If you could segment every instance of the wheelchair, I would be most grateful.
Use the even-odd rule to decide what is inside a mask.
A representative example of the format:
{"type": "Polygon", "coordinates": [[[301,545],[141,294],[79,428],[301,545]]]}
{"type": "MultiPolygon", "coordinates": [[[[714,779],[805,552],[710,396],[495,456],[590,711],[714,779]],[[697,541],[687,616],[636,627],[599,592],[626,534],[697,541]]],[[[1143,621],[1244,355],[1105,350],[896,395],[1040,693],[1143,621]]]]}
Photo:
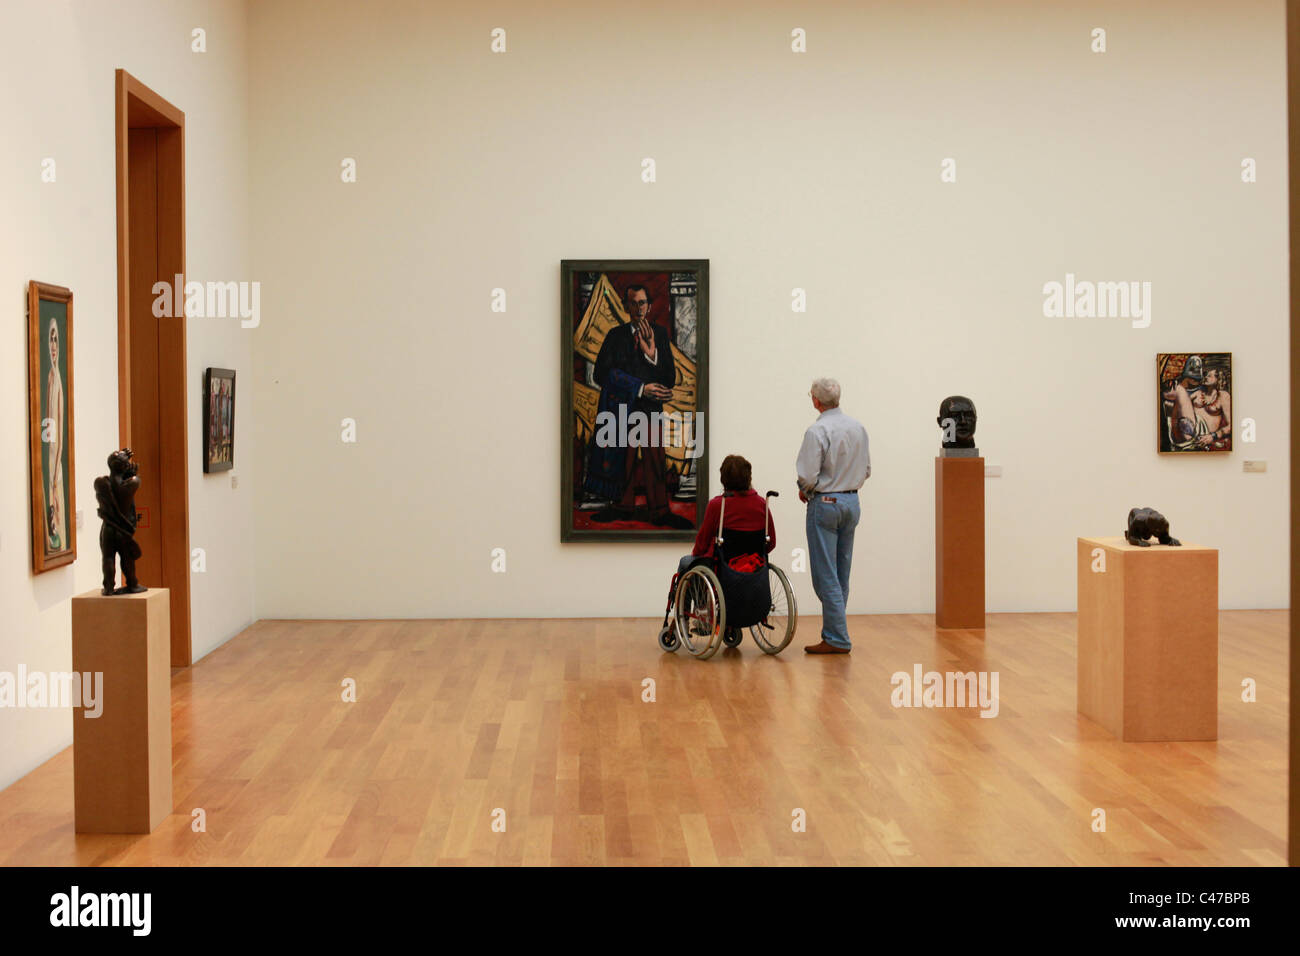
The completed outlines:
{"type": "Polygon", "coordinates": [[[769,499],[780,494],[770,490],[766,493],[763,530],[749,532],[723,529],[726,497],[722,502],[714,555],[699,557],[684,573],[673,575],[658,643],[663,651],[672,653],[683,647],[694,657],[703,661],[713,656],[723,644],[731,648],[741,644],[746,629],[760,649],[772,656],[780,653],[792,640],[797,624],[797,608],[794,593],[783,571],[768,561],[767,515],[769,499]],[[736,558],[744,559],[750,570],[739,570],[731,565],[736,558]]]}

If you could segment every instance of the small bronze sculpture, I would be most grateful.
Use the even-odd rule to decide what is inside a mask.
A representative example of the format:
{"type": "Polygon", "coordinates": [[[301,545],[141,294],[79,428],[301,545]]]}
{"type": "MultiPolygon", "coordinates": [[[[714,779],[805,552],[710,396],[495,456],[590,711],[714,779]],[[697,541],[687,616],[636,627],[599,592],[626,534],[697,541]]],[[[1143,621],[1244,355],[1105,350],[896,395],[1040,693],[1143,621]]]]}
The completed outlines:
{"type": "Polygon", "coordinates": [[[1160,544],[1177,547],[1181,547],[1181,542],[1169,535],[1169,525],[1167,519],[1156,510],[1148,508],[1134,508],[1129,511],[1125,540],[1133,546],[1149,547],[1150,543],[1146,538],[1155,537],[1160,544]]]}
{"type": "Polygon", "coordinates": [[[148,589],[139,584],[135,571],[135,562],[141,555],[141,548],[134,538],[138,518],[134,504],[134,496],[139,487],[138,467],[132,460],[133,453],[128,447],[109,454],[108,460],[109,475],[96,478],[94,484],[99,516],[102,520],[100,539],[103,573],[103,595],[143,593],[148,589]],[[119,559],[126,583],[124,587],[115,589],[115,557],[119,559]]]}
{"type": "Polygon", "coordinates": [[[979,451],[974,444],[974,438],[977,422],[977,414],[973,402],[967,397],[958,395],[945,398],[941,404],[937,421],[942,430],[942,457],[979,457],[979,451]]]}

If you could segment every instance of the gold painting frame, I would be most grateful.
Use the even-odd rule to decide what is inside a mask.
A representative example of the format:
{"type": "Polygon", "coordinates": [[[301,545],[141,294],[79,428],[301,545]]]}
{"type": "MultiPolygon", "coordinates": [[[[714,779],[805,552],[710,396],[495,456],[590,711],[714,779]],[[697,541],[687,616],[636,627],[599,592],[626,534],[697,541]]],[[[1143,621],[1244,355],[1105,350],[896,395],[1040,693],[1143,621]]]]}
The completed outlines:
{"type": "Polygon", "coordinates": [[[73,293],[65,287],[31,280],[28,287],[28,348],[29,438],[32,562],[33,573],[38,575],[76,561],[75,434],[73,408],[73,293]]]}

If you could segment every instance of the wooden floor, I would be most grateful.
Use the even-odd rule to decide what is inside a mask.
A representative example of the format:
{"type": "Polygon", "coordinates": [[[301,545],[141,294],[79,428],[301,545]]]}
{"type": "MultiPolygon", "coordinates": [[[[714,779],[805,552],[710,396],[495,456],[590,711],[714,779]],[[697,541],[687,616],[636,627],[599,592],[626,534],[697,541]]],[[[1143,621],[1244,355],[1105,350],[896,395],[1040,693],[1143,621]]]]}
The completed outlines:
{"type": "Polygon", "coordinates": [[[706,662],[658,651],[653,620],[556,621],[260,622],[173,679],[175,812],[150,836],[76,836],[70,748],[0,793],[0,864],[214,865],[313,864],[1039,864],[1052,865],[1285,864],[1287,611],[1222,612],[1218,742],[1123,744],[1075,712],[1075,619],[1073,614],[992,614],[986,632],[936,632],[931,615],[851,617],[855,651],[850,657],[810,658],[800,648],[815,637],[819,619],[804,617],[793,645],[780,658],[765,657],[749,641],[706,662]],[[1001,712],[990,720],[969,709],[894,709],[889,675],[917,664],[928,670],[998,670],[1001,712]],[[1256,679],[1258,702],[1241,701],[1241,680],[1256,679]],[[343,679],[356,679],[357,702],[342,702],[343,679]],[[1093,808],[1106,810],[1106,832],[1092,831],[1093,808]],[[206,811],[206,833],[190,827],[195,808],[206,811]],[[796,807],[806,812],[806,833],[791,829],[796,807]],[[654,703],[641,700],[646,677],[656,680],[654,703]],[[504,811],[505,832],[492,829],[496,809],[504,811]]]}

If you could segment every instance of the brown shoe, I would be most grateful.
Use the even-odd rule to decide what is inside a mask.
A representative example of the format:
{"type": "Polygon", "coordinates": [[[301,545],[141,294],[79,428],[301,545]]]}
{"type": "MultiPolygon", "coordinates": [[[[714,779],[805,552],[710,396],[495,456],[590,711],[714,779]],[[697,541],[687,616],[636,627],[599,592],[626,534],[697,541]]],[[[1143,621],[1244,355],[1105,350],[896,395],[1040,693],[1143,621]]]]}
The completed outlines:
{"type": "Polygon", "coordinates": [[[851,649],[837,647],[828,643],[824,639],[817,644],[804,647],[805,652],[811,654],[849,654],[851,649]]]}

